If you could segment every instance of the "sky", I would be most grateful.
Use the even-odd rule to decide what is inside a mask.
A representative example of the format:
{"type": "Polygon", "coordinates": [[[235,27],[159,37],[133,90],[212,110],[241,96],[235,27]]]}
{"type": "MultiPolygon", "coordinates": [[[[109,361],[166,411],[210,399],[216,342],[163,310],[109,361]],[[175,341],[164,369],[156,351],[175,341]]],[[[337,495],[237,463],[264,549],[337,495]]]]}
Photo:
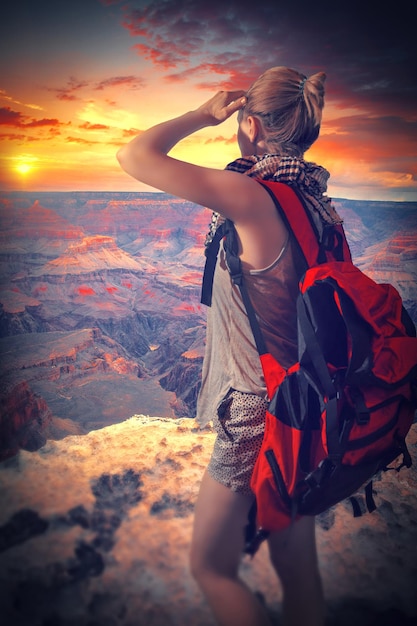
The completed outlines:
{"type": "MultiPolygon", "coordinates": [[[[398,1],[388,6],[367,0],[346,2],[280,0],[259,2],[239,0],[8,0],[3,4],[0,28],[0,191],[141,191],[149,189],[120,170],[115,156],[119,147],[146,128],[195,108],[221,89],[246,89],[267,68],[278,65],[292,66],[308,76],[318,71],[326,72],[326,102],[320,138],[306,154],[306,159],[321,164],[330,171],[329,194],[333,197],[369,200],[417,200],[417,40],[411,2],[398,1]]],[[[211,167],[221,168],[239,156],[236,140],[236,115],[220,126],[205,129],[183,140],[172,152],[173,156],[211,167]]]]}

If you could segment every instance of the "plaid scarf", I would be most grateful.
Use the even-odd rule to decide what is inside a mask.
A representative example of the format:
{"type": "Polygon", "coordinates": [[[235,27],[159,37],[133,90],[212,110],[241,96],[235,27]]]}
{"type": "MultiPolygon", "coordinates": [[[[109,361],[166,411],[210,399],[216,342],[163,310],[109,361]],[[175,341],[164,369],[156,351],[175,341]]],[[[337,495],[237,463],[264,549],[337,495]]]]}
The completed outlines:
{"type": "MultiPolygon", "coordinates": [[[[270,154],[259,156],[254,155],[240,158],[227,165],[225,169],[263,180],[271,180],[285,183],[291,186],[297,186],[303,195],[315,221],[333,224],[341,224],[342,220],[332,205],[331,200],[325,194],[327,190],[327,184],[330,174],[325,168],[296,157],[270,154]]],[[[218,212],[213,212],[208,234],[205,241],[206,246],[210,243],[218,226],[225,220],[218,212]]]]}

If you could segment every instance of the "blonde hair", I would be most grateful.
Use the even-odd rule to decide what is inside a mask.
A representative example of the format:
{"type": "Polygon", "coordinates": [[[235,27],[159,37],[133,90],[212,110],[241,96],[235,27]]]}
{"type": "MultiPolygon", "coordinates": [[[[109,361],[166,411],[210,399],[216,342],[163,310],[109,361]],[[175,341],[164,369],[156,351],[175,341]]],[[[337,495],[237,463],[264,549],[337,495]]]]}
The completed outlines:
{"type": "Polygon", "coordinates": [[[264,133],[264,139],[269,151],[284,155],[301,156],[312,145],[319,135],[324,99],[324,83],[327,76],[322,72],[317,73],[308,78],[296,70],[281,66],[271,68],[262,74],[253,84],[247,92],[247,103],[243,111],[245,117],[249,115],[255,116],[260,120],[264,133]]]}

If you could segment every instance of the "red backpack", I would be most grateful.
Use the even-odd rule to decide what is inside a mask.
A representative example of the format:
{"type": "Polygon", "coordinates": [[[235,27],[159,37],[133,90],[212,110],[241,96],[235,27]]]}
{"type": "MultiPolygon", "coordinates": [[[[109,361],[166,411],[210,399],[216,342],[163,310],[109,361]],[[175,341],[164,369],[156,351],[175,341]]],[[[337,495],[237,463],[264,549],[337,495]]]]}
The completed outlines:
{"type": "MultiPolygon", "coordinates": [[[[304,271],[300,277],[297,305],[298,360],[286,371],[267,350],[243,277],[237,252],[237,241],[233,224],[228,220],[218,230],[208,250],[201,302],[210,305],[212,278],[220,239],[224,237],[227,262],[232,279],[239,286],[260,357],[269,399],[263,443],[252,476],[251,485],[256,497],[256,530],[248,540],[247,552],[253,553],[269,532],[282,529],[299,515],[316,515],[355,493],[367,482],[366,498],[369,511],[375,508],[372,496],[372,477],[402,455],[402,461],[395,469],[412,466],[405,439],[413,421],[417,403],[417,339],[414,324],[403,306],[399,294],[392,285],[376,283],[354,266],[343,229],[340,225],[325,225],[320,233],[301,195],[294,189],[282,183],[259,181],[269,193],[305,261],[304,271]]],[[[361,514],[356,506],[353,514],[361,514]]]]}

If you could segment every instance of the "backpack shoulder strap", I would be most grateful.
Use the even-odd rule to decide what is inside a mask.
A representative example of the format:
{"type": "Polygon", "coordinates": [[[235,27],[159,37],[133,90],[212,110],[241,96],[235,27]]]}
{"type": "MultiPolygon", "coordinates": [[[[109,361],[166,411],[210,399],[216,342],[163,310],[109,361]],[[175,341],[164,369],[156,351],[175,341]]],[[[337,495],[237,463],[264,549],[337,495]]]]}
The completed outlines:
{"type": "Polygon", "coordinates": [[[258,180],[272,198],[279,213],[290,233],[292,233],[308,267],[328,261],[352,261],[351,254],[342,226],[337,224],[324,225],[320,232],[314,221],[310,211],[301,193],[295,188],[283,183],[278,182],[258,180]]]}
{"type": "Polygon", "coordinates": [[[225,235],[225,231],[226,227],[224,222],[217,229],[211,241],[205,251],[206,258],[202,281],[201,298],[201,303],[207,306],[211,306],[214,275],[221,240],[225,235]]]}

